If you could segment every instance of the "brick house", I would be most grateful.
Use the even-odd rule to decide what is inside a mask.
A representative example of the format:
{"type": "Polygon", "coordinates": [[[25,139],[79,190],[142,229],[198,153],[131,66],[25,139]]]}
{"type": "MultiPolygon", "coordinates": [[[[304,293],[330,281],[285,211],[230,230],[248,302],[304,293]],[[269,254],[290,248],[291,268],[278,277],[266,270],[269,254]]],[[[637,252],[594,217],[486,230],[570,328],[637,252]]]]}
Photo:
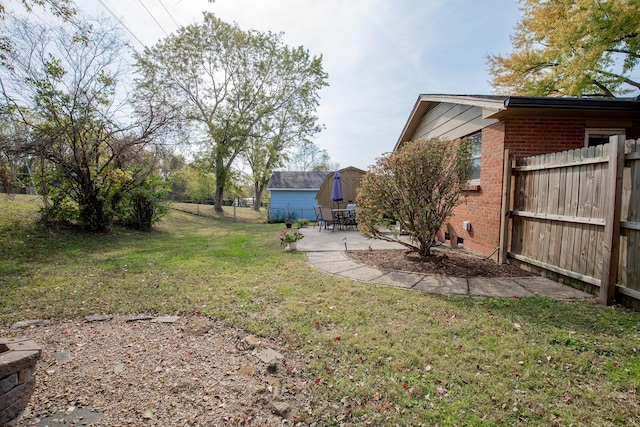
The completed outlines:
{"type": "Polygon", "coordinates": [[[623,134],[629,139],[640,139],[640,101],[636,99],[569,98],[465,95],[440,95],[424,94],[419,96],[394,148],[399,149],[406,141],[434,138],[454,139],[468,137],[475,143],[474,158],[476,170],[466,190],[466,202],[456,209],[453,216],[447,222],[439,238],[450,237],[453,242],[461,238],[465,248],[483,255],[492,255],[499,245],[504,154],[506,148],[514,157],[523,157],[562,151],[607,143],[609,136],[623,134]]]}

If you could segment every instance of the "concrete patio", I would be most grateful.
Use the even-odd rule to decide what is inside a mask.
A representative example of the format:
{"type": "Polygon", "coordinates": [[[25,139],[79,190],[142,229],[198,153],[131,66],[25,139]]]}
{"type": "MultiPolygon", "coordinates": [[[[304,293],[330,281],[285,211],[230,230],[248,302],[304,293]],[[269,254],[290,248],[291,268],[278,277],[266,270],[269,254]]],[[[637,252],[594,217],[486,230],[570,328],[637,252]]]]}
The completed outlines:
{"type": "Polygon", "coordinates": [[[358,250],[403,249],[401,244],[365,238],[354,228],[333,231],[323,228],[320,232],[317,226],[313,228],[309,227],[301,230],[305,237],[297,243],[297,250],[305,253],[310,263],[319,270],[361,282],[439,294],[462,295],[480,297],[518,297],[539,296],[557,299],[587,299],[595,296],[542,277],[501,277],[489,278],[479,277],[465,278],[442,276],[399,271],[383,270],[354,262],[346,255],[345,251],[358,250]]]}

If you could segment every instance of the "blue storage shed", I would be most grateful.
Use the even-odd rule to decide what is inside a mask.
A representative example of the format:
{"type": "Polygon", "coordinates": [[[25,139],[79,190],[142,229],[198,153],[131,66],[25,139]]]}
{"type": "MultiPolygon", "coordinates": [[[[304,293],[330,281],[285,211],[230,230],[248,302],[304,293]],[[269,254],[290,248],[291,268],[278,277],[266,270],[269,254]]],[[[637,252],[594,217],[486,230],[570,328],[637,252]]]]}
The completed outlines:
{"type": "Polygon", "coordinates": [[[326,177],[329,172],[305,172],[275,171],[272,175],[267,187],[271,194],[269,212],[271,218],[275,220],[280,220],[285,218],[289,213],[293,213],[296,219],[305,218],[314,221],[316,217],[313,207],[317,205],[316,196],[326,177]]]}

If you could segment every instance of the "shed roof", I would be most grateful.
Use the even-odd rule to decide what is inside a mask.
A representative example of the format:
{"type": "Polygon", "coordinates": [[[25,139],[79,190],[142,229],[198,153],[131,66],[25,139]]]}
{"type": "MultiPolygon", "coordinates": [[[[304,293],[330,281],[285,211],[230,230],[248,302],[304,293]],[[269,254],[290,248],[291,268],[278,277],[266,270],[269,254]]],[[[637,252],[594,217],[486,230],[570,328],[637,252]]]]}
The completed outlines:
{"type": "MultiPolygon", "coordinates": [[[[344,203],[350,200],[355,201],[357,194],[357,190],[360,186],[360,183],[362,178],[366,172],[353,166],[350,166],[339,170],[341,176],[343,191],[344,203]]],[[[326,206],[331,206],[332,204],[331,196],[335,172],[330,172],[327,175],[321,187],[315,197],[317,200],[319,205],[326,206]]]]}
{"type": "Polygon", "coordinates": [[[600,118],[611,117],[618,119],[623,119],[631,116],[636,117],[640,114],[640,101],[636,98],[589,98],[567,97],[539,97],[517,96],[482,95],[423,94],[422,94],[418,98],[410,114],[394,149],[407,140],[415,131],[422,117],[437,104],[447,103],[476,106],[482,108],[484,119],[501,119],[509,117],[519,117],[547,115],[569,117],[596,117],[600,118]]]}
{"type": "Polygon", "coordinates": [[[316,171],[312,172],[298,171],[277,171],[273,173],[267,186],[267,190],[319,190],[329,171],[316,171]]]}

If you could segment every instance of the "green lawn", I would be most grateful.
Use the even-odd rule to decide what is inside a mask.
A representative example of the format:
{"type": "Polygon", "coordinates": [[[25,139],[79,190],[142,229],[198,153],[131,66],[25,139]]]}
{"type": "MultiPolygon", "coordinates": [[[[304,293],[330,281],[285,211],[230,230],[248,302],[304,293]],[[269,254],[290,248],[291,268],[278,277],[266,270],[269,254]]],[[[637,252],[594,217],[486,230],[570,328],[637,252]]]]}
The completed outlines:
{"type": "Polygon", "coordinates": [[[0,322],[7,323],[23,319],[73,317],[97,313],[192,313],[197,311],[264,336],[280,336],[310,360],[306,372],[315,395],[313,413],[298,416],[318,425],[339,425],[350,422],[354,425],[640,425],[640,314],[619,308],[603,307],[591,302],[562,302],[536,298],[516,299],[475,299],[433,295],[358,283],[317,271],[307,263],[304,254],[284,252],[277,241],[281,225],[263,223],[258,215],[254,223],[229,221],[172,210],[153,233],[142,233],[120,230],[101,235],[90,235],[71,230],[41,228],[36,222],[38,201],[24,196],[10,199],[0,194],[0,322]]]}

